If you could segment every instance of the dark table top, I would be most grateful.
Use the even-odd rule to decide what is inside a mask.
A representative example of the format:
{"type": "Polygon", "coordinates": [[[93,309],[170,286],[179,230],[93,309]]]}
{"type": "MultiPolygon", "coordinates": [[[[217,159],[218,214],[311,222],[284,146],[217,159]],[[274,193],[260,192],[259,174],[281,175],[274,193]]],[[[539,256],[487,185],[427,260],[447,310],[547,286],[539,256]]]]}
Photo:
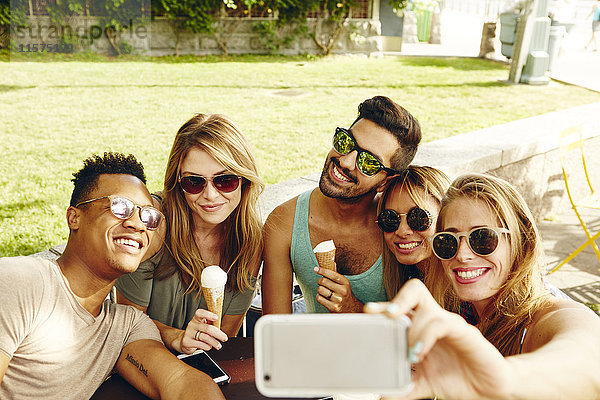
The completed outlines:
{"type": "MultiPolygon", "coordinates": [[[[261,395],[258,391],[255,384],[254,363],[254,345],[253,338],[243,338],[233,337],[224,343],[221,350],[212,350],[207,353],[231,376],[231,382],[220,387],[226,399],[263,400],[268,398],[261,395]]],[[[110,400],[121,399],[144,400],[148,398],[142,394],[117,374],[115,374],[102,384],[92,397],[93,400],[110,400]]]]}

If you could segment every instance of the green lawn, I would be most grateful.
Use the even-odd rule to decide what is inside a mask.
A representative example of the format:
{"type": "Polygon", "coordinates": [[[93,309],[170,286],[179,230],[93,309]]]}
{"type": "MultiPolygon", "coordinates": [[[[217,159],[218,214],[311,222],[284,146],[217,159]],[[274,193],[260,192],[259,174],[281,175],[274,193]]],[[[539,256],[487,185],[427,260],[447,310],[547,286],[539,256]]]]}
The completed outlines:
{"type": "Polygon", "coordinates": [[[414,114],[422,124],[425,142],[559,109],[600,101],[600,95],[575,87],[553,83],[546,86],[511,85],[503,82],[508,76],[508,66],[494,62],[470,59],[395,58],[370,59],[357,57],[316,58],[312,57],[283,58],[268,56],[146,59],[138,57],[110,59],[94,56],[89,61],[83,56],[74,60],[64,57],[51,62],[0,61],[0,248],[0,256],[26,255],[66,241],[67,232],[64,215],[71,188],[71,173],[80,168],[82,158],[109,150],[133,153],[145,164],[150,190],[160,189],[166,159],[175,133],[179,126],[197,112],[226,114],[234,120],[247,135],[257,158],[261,175],[269,184],[320,171],[335,127],[348,125],[354,120],[359,102],[371,96],[382,94],[393,98],[414,114]]]}

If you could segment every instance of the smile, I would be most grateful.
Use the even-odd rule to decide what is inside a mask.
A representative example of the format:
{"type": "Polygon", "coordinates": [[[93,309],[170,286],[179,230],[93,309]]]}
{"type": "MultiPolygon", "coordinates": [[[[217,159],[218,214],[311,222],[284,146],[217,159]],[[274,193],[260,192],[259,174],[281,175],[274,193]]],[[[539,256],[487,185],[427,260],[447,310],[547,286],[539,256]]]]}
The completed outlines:
{"type": "Polygon", "coordinates": [[[119,238],[114,240],[115,244],[131,247],[136,249],[140,249],[142,247],[140,243],[135,240],[131,239],[121,238],[119,238]]]}
{"type": "Polygon", "coordinates": [[[199,206],[205,211],[210,212],[214,212],[220,210],[221,208],[225,203],[221,203],[219,204],[203,205],[199,206]]]}
{"type": "Polygon", "coordinates": [[[347,182],[351,182],[353,181],[341,173],[335,164],[333,164],[332,167],[332,173],[335,178],[342,181],[347,182]]]}
{"type": "Polygon", "coordinates": [[[479,277],[485,273],[490,269],[487,268],[478,268],[480,269],[468,270],[467,271],[461,270],[456,270],[454,271],[455,273],[460,279],[465,280],[473,279],[479,277]]]}
{"type": "Polygon", "coordinates": [[[417,247],[422,243],[420,242],[410,242],[408,243],[396,243],[397,246],[402,250],[409,250],[413,249],[417,247]]]}

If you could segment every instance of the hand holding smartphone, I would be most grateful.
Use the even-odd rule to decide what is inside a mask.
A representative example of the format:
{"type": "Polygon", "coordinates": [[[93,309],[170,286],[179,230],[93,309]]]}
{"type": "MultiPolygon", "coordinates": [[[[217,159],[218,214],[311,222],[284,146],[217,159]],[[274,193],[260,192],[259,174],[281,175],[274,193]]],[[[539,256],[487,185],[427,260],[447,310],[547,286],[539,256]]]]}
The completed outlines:
{"type": "Polygon", "coordinates": [[[299,397],[312,396],[324,396],[342,393],[374,393],[386,395],[401,395],[411,390],[411,365],[408,359],[406,332],[410,322],[407,318],[390,319],[382,315],[360,314],[287,314],[283,315],[269,315],[259,318],[255,328],[255,371],[257,388],[265,396],[299,397]]]}

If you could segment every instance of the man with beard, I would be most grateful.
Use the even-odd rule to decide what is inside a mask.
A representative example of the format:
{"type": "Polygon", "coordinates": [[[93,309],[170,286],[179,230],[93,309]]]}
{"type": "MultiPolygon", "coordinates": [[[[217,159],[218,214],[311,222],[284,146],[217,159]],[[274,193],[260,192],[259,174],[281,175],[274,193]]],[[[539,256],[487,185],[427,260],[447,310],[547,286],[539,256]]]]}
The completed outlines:
{"type": "Polygon", "coordinates": [[[308,312],[361,312],[364,303],[387,300],[382,278],[382,242],[377,224],[377,194],[383,190],[388,179],[408,166],[414,157],[421,138],[420,124],[408,111],[384,96],[376,96],[361,103],[358,108],[358,116],[349,129],[336,128],[333,140],[333,147],[326,159],[318,188],[304,193],[278,206],[269,216],[264,227],[264,236],[262,296],[263,313],[291,313],[293,273],[301,288],[308,312]],[[336,247],[335,259],[337,272],[319,267],[312,249],[319,243],[327,240],[333,240],[336,247]]]}

